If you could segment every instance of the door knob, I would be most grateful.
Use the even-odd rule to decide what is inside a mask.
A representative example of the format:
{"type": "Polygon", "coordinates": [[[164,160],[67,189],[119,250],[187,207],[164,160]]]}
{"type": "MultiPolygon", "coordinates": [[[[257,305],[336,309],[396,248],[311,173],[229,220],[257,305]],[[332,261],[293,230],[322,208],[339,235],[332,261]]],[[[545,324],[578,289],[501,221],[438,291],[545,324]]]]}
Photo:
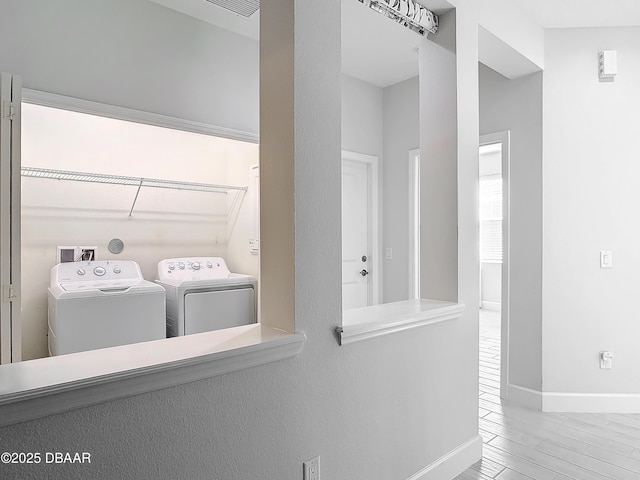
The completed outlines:
{"type": "Polygon", "coordinates": [[[366,270],[364,269],[358,273],[364,277],[366,276],[370,273],[366,270]]]}

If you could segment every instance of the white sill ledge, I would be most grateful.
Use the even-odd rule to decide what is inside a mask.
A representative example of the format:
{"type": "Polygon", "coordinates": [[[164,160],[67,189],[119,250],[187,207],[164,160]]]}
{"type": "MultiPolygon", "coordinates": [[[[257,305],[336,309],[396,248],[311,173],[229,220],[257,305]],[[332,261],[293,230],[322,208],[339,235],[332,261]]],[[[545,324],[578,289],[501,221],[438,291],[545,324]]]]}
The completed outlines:
{"type": "Polygon", "coordinates": [[[464,304],[424,299],[409,300],[347,310],[343,311],[343,325],[336,328],[340,344],[343,345],[404,330],[455,319],[461,318],[464,308],[464,304]]]}
{"type": "Polygon", "coordinates": [[[13,424],[70,410],[208,378],[295,356],[301,351],[305,338],[303,334],[293,334],[258,324],[199,334],[84,352],[0,366],[0,426],[13,424]]]}

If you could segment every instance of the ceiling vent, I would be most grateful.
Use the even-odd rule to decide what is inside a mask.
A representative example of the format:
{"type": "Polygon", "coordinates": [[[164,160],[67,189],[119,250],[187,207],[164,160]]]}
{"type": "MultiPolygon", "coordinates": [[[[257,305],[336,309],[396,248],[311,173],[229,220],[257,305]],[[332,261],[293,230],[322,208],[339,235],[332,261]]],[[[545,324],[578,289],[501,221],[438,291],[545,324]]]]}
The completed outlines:
{"type": "Polygon", "coordinates": [[[363,4],[410,29],[423,36],[429,33],[435,34],[438,30],[438,16],[418,3],[414,0],[358,0],[363,4]]]}
{"type": "Polygon", "coordinates": [[[260,7],[260,3],[259,0],[206,0],[209,2],[245,17],[249,17],[255,13],[260,7]]]}

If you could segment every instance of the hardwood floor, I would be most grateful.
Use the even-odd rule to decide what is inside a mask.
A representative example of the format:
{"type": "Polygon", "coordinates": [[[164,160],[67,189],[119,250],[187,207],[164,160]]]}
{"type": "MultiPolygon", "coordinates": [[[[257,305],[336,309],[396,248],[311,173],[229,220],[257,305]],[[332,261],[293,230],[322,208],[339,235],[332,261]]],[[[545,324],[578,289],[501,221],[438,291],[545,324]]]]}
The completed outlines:
{"type": "Polygon", "coordinates": [[[483,441],[483,459],[459,476],[456,480],[486,480],[490,479],[507,480],[589,480],[618,479],[640,480],[640,414],[572,414],[544,413],[501,404],[499,396],[500,374],[500,313],[480,310],[480,351],[479,426],[483,441]]]}

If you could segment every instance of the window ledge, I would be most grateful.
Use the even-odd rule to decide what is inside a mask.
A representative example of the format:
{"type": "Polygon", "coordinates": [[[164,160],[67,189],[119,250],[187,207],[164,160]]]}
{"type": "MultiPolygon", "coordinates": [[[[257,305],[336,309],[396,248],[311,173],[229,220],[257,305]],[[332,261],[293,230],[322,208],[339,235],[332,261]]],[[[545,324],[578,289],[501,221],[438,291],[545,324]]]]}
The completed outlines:
{"type": "Polygon", "coordinates": [[[301,351],[305,338],[303,334],[293,334],[258,324],[205,333],[40,359],[5,365],[0,368],[0,426],[17,423],[70,410],[212,377],[295,356],[301,351]]]}
{"type": "Polygon", "coordinates": [[[464,304],[424,299],[409,300],[347,310],[343,311],[343,325],[336,328],[340,344],[343,345],[404,330],[455,319],[460,318],[464,309],[464,304]]]}

